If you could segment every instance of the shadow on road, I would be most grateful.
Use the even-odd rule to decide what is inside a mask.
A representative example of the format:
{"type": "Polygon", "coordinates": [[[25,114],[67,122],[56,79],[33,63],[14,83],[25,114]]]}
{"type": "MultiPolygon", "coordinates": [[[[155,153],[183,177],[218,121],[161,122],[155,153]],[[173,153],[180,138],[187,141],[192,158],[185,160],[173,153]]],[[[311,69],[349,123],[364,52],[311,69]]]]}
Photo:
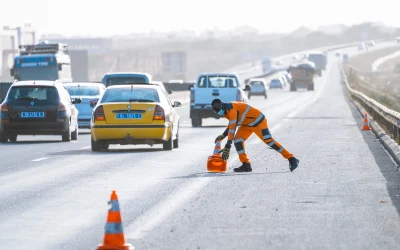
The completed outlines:
{"type": "Polygon", "coordinates": [[[52,154],[53,156],[60,155],[110,155],[123,154],[142,153],[146,153],[159,152],[164,150],[161,148],[148,148],[134,149],[130,148],[128,149],[110,149],[105,151],[95,152],[91,151],[91,149],[79,150],[69,150],[65,151],[48,153],[47,155],[51,156],[52,154]]]}
{"type": "Polygon", "coordinates": [[[242,175],[260,175],[279,174],[283,174],[290,173],[290,171],[286,171],[278,172],[274,171],[276,172],[260,172],[240,173],[233,172],[217,173],[206,172],[191,174],[184,176],[178,176],[167,178],[170,179],[189,179],[194,178],[221,177],[244,176],[242,175]]]}
{"type": "MultiPolygon", "coordinates": [[[[386,180],[386,184],[389,195],[393,205],[396,209],[399,215],[400,213],[400,200],[398,196],[400,187],[400,171],[397,171],[397,166],[387,154],[386,150],[382,149],[383,146],[380,144],[379,140],[372,131],[370,132],[366,131],[366,133],[362,133],[363,139],[367,144],[374,158],[376,163],[379,167],[382,174],[386,180]],[[379,150],[376,149],[379,148],[379,150]]],[[[356,121],[359,128],[361,129],[363,121],[363,117],[360,113],[356,107],[345,94],[345,95],[353,116],[356,121]]]]}

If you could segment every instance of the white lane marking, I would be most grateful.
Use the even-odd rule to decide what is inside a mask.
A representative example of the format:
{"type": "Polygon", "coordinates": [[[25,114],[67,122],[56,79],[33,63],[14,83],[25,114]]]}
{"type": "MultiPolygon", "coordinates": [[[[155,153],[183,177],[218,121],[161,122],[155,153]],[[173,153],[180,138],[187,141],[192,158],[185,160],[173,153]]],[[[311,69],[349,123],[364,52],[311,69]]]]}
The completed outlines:
{"type": "Polygon", "coordinates": [[[79,148],[82,150],[84,149],[88,149],[92,147],[90,146],[86,146],[84,147],[79,148]]]}
{"type": "Polygon", "coordinates": [[[129,226],[126,231],[131,233],[127,233],[127,238],[135,239],[139,239],[145,236],[149,232],[151,231],[182,205],[214,179],[216,177],[204,177],[198,179],[194,181],[189,181],[189,183],[185,185],[180,188],[176,192],[171,195],[164,201],[160,203],[153,209],[149,212],[144,214],[137,219],[129,226]]]}
{"type": "Polygon", "coordinates": [[[48,157],[42,157],[44,158],[40,158],[32,160],[34,162],[36,162],[48,159],[48,157]]]}

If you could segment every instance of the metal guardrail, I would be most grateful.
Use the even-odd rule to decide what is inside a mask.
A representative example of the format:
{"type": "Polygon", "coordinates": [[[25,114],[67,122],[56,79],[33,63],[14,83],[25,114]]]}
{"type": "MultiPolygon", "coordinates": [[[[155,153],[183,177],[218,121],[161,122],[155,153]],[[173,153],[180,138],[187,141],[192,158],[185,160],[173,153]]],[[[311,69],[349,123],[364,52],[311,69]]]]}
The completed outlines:
{"type": "Polygon", "coordinates": [[[352,97],[360,103],[365,109],[374,119],[377,122],[388,132],[392,135],[394,140],[398,142],[400,141],[400,113],[396,111],[390,109],[359,91],[352,89],[347,79],[347,76],[343,68],[342,64],[340,68],[341,69],[343,80],[346,85],[347,89],[352,97]]]}

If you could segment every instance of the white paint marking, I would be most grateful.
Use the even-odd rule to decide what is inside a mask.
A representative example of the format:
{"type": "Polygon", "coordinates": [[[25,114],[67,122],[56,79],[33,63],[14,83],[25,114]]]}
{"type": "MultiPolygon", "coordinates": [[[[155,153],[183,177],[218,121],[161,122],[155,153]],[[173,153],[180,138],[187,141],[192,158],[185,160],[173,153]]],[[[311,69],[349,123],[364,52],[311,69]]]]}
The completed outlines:
{"type": "Polygon", "coordinates": [[[82,149],[80,150],[87,149],[91,148],[91,146],[86,146],[79,149],[82,149]]]}
{"type": "Polygon", "coordinates": [[[34,162],[36,162],[48,159],[48,157],[42,157],[44,158],[40,158],[32,160],[34,162]]]}
{"type": "Polygon", "coordinates": [[[189,181],[189,183],[178,189],[178,191],[173,194],[168,196],[166,200],[160,203],[153,209],[149,212],[144,214],[134,221],[127,229],[127,238],[135,239],[139,239],[145,236],[145,235],[156,227],[183,204],[187,202],[193,196],[203,188],[216,177],[204,177],[193,181],[189,181]]]}

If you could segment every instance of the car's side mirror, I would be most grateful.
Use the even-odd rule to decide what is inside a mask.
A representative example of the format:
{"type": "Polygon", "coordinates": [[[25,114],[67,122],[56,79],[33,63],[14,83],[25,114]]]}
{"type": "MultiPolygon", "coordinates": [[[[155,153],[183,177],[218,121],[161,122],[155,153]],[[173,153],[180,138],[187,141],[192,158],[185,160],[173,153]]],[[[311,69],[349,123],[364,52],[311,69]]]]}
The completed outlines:
{"type": "Polygon", "coordinates": [[[74,104],[79,104],[83,101],[82,100],[81,98],[74,98],[76,99],[71,102],[74,104]]]}
{"type": "Polygon", "coordinates": [[[168,94],[172,94],[172,90],[168,90],[168,94]]]}
{"type": "Polygon", "coordinates": [[[175,101],[174,100],[173,107],[181,107],[182,106],[181,102],[175,101]]]}
{"type": "Polygon", "coordinates": [[[251,86],[249,85],[245,85],[244,91],[245,90],[246,91],[250,91],[251,90],[251,86]]]}
{"type": "Polygon", "coordinates": [[[94,108],[97,104],[99,102],[95,101],[91,101],[89,104],[91,108],[94,108]]]}
{"type": "Polygon", "coordinates": [[[191,90],[194,86],[195,85],[189,85],[188,90],[191,90]]]}

